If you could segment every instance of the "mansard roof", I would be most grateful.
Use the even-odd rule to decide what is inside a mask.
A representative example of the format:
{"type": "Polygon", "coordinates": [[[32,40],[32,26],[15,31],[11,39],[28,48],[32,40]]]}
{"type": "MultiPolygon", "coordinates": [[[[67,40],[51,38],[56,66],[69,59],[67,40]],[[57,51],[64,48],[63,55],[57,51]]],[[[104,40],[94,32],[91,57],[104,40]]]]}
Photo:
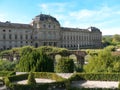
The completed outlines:
{"type": "Polygon", "coordinates": [[[18,28],[31,29],[33,27],[29,24],[24,24],[16,23],[12,23],[8,21],[4,22],[0,22],[0,27],[4,27],[13,28],[18,28]]]}
{"type": "Polygon", "coordinates": [[[89,32],[89,30],[87,29],[73,28],[65,27],[61,27],[61,30],[74,31],[80,31],[89,32]]]}
{"type": "Polygon", "coordinates": [[[54,17],[50,15],[42,14],[38,15],[32,20],[40,22],[41,21],[47,21],[52,20],[50,21],[55,22],[59,24],[59,21],[54,17]]]}

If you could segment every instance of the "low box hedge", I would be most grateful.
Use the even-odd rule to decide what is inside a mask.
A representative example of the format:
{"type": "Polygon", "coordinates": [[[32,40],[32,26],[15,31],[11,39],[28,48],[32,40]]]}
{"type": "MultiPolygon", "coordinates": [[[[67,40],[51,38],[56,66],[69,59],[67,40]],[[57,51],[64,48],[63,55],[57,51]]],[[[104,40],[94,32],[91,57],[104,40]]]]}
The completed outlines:
{"type": "Polygon", "coordinates": [[[56,75],[56,73],[52,73],[44,72],[34,72],[34,77],[37,78],[43,78],[50,79],[58,81],[63,81],[65,79],[60,76],[56,75]]]}
{"type": "Polygon", "coordinates": [[[120,81],[120,73],[77,73],[73,75],[70,79],[70,81],[74,81],[83,80],[89,80],[102,81],[120,81]]]}
{"type": "Polygon", "coordinates": [[[11,75],[15,75],[15,72],[13,71],[0,71],[0,77],[11,76],[11,75]]]}
{"type": "Polygon", "coordinates": [[[7,78],[11,81],[10,82],[25,80],[28,79],[28,75],[30,74],[22,74],[18,75],[14,75],[7,78]]]}

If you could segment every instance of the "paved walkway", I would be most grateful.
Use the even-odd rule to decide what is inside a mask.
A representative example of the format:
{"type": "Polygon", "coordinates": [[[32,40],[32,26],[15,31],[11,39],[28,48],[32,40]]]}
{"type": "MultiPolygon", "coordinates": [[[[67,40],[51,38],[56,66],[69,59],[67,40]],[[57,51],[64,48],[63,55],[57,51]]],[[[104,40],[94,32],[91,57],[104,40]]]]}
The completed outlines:
{"type": "Polygon", "coordinates": [[[58,75],[62,77],[67,79],[71,77],[73,74],[74,73],[55,73],[58,75]]]}
{"type": "Polygon", "coordinates": [[[0,90],[7,90],[7,88],[4,84],[4,86],[0,86],[0,90]]]}
{"type": "Polygon", "coordinates": [[[72,84],[73,87],[79,87],[92,88],[118,88],[118,86],[119,82],[115,81],[73,81],[72,84]]]}

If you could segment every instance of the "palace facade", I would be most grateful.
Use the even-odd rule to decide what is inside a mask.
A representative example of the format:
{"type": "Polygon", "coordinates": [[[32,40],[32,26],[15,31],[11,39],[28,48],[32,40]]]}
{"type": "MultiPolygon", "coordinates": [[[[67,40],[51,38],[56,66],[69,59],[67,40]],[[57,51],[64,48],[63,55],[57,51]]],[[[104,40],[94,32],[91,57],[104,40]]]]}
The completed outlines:
{"type": "Polygon", "coordinates": [[[101,48],[102,44],[101,45],[102,34],[100,30],[98,28],[94,27],[90,27],[86,29],[75,28],[61,27],[59,21],[55,18],[49,15],[41,14],[37,16],[36,16],[33,20],[31,24],[25,24],[13,23],[6,21],[8,22],[0,22],[0,50],[10,49],[14,47],[20,47],[24,46],[29,45],[36,47],[41,46],[51,46],[62,47],[70,49],[74,49],[89,48],[101,48]]]}

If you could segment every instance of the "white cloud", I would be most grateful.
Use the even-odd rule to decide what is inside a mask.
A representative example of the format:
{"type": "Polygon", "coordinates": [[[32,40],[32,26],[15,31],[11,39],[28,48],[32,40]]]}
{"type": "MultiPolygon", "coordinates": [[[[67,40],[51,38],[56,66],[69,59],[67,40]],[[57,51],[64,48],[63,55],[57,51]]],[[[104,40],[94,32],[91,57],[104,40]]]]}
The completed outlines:
{"type": "Polygon", "coordinates": [[[118,27],[108,28],[110,27],[104,28],[105,27],[101,28],[103,35],[109,35],[120,34],[120,33],[119,30],[120,32],[120,27],[118,27]]]}
{"type": "Polygon", "coordinates": [[[44,11],[48,13],[49,12],[64,12],[65,11],[65,7],[69,4],[64,2],[65,3],[59,3],[55,2],[57,3],[43,3],[39,5],[39,6],[43,12],[44,12],[44,11]]]}

